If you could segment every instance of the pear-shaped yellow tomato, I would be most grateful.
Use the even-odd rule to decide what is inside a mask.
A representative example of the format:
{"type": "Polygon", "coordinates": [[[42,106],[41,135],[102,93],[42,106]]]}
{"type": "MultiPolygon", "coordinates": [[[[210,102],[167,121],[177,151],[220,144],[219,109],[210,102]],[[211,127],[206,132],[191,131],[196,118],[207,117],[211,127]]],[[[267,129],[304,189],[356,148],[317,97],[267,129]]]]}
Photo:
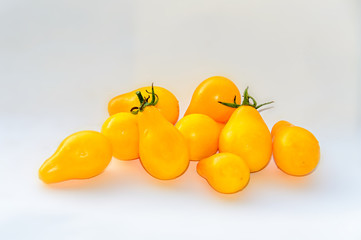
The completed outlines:
{"type": "Polygon", "coordinates": [[[108,165],[112,157],[112,147],[110,141],[100,133],[93,131],[80,131],[69,136],[65,139],[63,141],[53,155],[43,163],[39,170],[39,178],[46,183],[54,183],[72,179],[82,179],[94,177],[102,172],[108,165]]]}
{"type": "MultiPolygon", "coordinates": [[[[108,104],[108,111],[110,115],[113,115],[120,112],[129,112],[134,107],[140,105],[136,93],[138,91],[140,91],[144,98],[149,97],[150,95],[151,87],[145,87],[114,97],[108,104]]],[[[154,89],[158,96],[159,100],[155,106],[158,108],[161,113],[167,120],[173,124],[177,122],[179,115],[179,104],[177,99],[171,92],[166,89],[161,87],[155,86],[154,89]]]]}
{"type": "Polygon", "coordinates": [[[175,125],[178,130],[182,133],[186,140],[189,150],[190,160],[199,160],[210,156],[216,153],[218,149],[219,136],[221,128],[218,123],[208,116],[203,114],[191,114],[184,117],[175,125]]]}
{"type": "Polygon", "coordinates": [[[152,106],[148,106],[138,113],[139,137],[140,142],[139,147],[140,159],[143,166],[147,172],[155,178],[164,180],[173,179],[183,174],[189,166],[189,156],[186,142],[183,136],[174,125],[167,121],[156,107],[152,106]]]}
{"type": "Polygon", "coordinates": [[[232,115],[220,134],[219,147],[219,152],[228,152],[236,154],[246,161],[251,172],[256,172],[266,167],[270,160],[272,152],[272,141],[270,132],[266,124],[257,110],[257,108],[266,104],[262,104],[258,106],[254,99],[248,95],[248,87],[244,93],[244,100],[241,105],[224,103],[228,106],[237,108],[232,115]],[[249,99],[253,99],[254,104],[250,105],[249,99]]]}
{"type": "Polygon", "coordinates": [[[273,154],[275,162],[279,169],[288,174],[296,176],[301,176],[306,175],[312,172],[316,167],[319,161],[320,157],[320,148],[319,144],[317,140],[313,134],[307,130],[303,128],[295,126],[285,121],[278,122],[273,128],[271,132],[274,132],[273,141],[273,154]]]}
{"type": "Polygon", "coordinates": [[[139,156],[139,136],[138,123],[137,116],[130,113],[125,112],[121,112],[113,115],[108,118],[104,123],[100,132],[109,139],[112,144],[113,148],[113,156],[119,159],[124,160],[128,160],[137,159],[139,156]]]}
{"type": "Polygon", "coordinates": [[[206,179],[211,186],[217,191],[219,192],[228,194],[237,192],[241,190],[246,187],[249,181],[250,177],[250,171],[246,163],[243,159],[236,155],[231,153],[219,153],[210,157],[200,160],[197,166],[197,171],[199,175],[206,179]]]}
{"type": "Polygon", "coordinates": [[[240,106],[234,113],[222,131],[220,135],[219,148],[220,152],[228,152],[233,153],[243,158],[247,163],[251,171],[254,172],[261,170],[268,164],[272,153],[272,142],[270,133],[267,126],[257,110],[251,106],[240,106]]]}
{"type": "Polygon", "coordinates": [[[230,102],[234,101],[239,104],[240,102],[240,93],[236,85],[230,80],[224,77],[215,76],[205,80],[198,86],[193,94],[190,104],[185,114],[186,115],[197,113],[203,114],[207,115],[212,118],[217,122],[226,123],[234,111],[234,109],[225,106],[218,103],[218,101],[226,102],[230,102]]]}

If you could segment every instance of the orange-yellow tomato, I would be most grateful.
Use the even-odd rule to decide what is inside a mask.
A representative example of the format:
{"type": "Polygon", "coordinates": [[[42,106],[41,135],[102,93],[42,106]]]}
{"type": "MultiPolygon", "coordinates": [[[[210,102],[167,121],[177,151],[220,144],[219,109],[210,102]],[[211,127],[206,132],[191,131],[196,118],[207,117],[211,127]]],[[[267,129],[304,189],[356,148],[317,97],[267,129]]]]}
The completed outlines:
{"type": "Polygon", "coordinates": [[[273,140],[273,155],[275,162],[279,169],[286,173],[290,175],[299,176],[306,175],[310,173],[315,169],[318,164],[320,157],[320,147],[318,142],[314,135],[306,129],[296,126],[295,126],[285,121],[280,122],[275,125],[272,131],[274,133],[273,140]]]}
{"type": "Polygon", "coordinates": [[[200,160],[197,166],[197,171],[199,175],[206,179],[211,186],[217,191],[221,193],[234,193],[239,191],[246,187],[249,181],[250,177],[250,171],[246,163],[243,159],[236,155],[231,153],[219,153],[210,157],[200,160]]]}
{"type": "Polygon", "coordinates": [[[218,101],[227,102],[233,102],[236,96],[236,103],[240,103],[241,96],[239,90],[235,84],[230,80],[224,77],[219,76],[215,76],[207,79],[202,82],[196,89],[193,94],[190,104],[185,114],[186,115],[197,113],[203,114],[207,115],[212,118],[216,121],[222,123],[226,123],[234,111],[235,109],[219,104],[218,101]]]}
{"type": "Polygon", "coordinates": [[[219,147],[219,152],[228,152],[236,154],[246,161],[251,172],[256,172],[266,167],[270,160],[272,152],[272,143],[270,131],[258,111],[252,106],[242,105],[236,109],[220,134],[219,147]]]}
{"type": "Polygon", "coordinates": [[[46,183],[54,183],[72,179],[82,179],[94,177],[102,172],[108,165],[112,157],[112,147],[110,141],[100,133],[93,131],[81,131],[71,135],[65,139],[63,141],[53,155],[43,163],[39,170],[39,178],[46,183]]]}
{"type": "MultiPolygon", "coordinates": [[[[137,96],[135,93],[138,91],[140,91],[144,98],[148,97],[150,96],[149,92],[151,91],[151,87],[143,87],[130,92],[115,97],[109,102],[108,107],[108,111],[110,115],[113,115],[120,112],[129,112],[134,107],[138,107],[140,104],[137,96]]],[[[179,115],[179,104],[177,98],[169,91],[162,87],[156,86],[154,87],[155,93],[160,98],[156,106],[161,113],[167,120],[173,124],[177,122],[179,115]]]]}
{"type": "Polygon", "coordinates": [[[139,136],[138,123],[137,116],[130,113],[125,112],[121,112],[113,115],[108,118],[104,123],[100,132],[109,139],[112,144],[113,148],[113,156],[119,159],[124,160],[128,160],[137,159],[139,156],[139,136]]]}
{"type": "Polygon", "coordinates": [[[178,130],[182,133],[186,140],[187,144],[189,150],[190,160],[199,160],[210,156],[216,153],[218,149],[218,144],[220,131],[220,127],[218,123],[208,116],[203,114],[191,114],[184,117],[175,125],[178,130]]]}
{"type": "Polygon", "coordinates": [[[143,110],[138,112],[139,139],[139,153],[141,162],[146,171],[155,178],[164,180],[173,179],[183,174],[189,166],[189,156],[187,144],[183,136],[174,125],[167,121],[156,107],[152,106],[148,106],[143,110]]]}

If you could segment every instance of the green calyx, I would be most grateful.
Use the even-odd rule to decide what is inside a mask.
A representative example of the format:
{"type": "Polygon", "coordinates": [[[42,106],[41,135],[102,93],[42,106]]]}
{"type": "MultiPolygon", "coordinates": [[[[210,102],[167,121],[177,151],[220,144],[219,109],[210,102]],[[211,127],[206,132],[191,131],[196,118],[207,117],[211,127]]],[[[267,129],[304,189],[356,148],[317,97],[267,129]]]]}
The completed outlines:
{"type": "Polygon", "coordinates": [[[140,106],[138,107],[133,107],[130,111],[131,113],[135,115],[139,113],[140,112],[144,111],[144,109],[148,106],[154,106],[158,103],[159,99],[158,95],[156,94],[155,93],[153,83],[152,84],[151,92],[147,90],[145,91],[149,94],[151,94],[152,95],[145,98],[144,98],[140,91],[137,91],[136,94],[140,103],[140,106]],[[149,103],[149,101],[150,97],[151,99],[149,103]]]}
{"type": "Polygon", "coordinates": [[[243,96],[243,100],[241,104],[237,104],[236,101],[236,96],[234,97],[234,101],[233,103],[229,103],[218,101],[218,103],[222,104],[229,107],[236,108],[240,107],[241,106],[250,106],[256,108],[254,109],[258,109],[263,106],[273,103],[274,101],[267,102],[259,105],[258,106],[256,100],[251,96],[248,93],[248,88],[250,87],[247,87],[244,92],[243,96]],[[252,100],[252,104],[251,102],[250,100],[252,100]]]}

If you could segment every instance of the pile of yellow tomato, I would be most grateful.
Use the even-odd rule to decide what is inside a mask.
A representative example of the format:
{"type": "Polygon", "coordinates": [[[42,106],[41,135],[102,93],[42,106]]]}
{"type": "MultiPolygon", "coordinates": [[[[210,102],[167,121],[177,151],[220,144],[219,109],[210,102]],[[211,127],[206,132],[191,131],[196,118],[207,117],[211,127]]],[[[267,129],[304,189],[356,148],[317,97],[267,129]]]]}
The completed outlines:
{"type": "Polygon", "coordinates": [[[242,99],[239,89],[232,81],[224,77],[215,76],[204,80],[196,89],[184,117],[177,122],[179,115],[179,104],[177,98],[166,89],[158,86],[150,86],[117,96],[109,102],[108,109],[110,116],[104,123],[100,132],[92,131],[82,131],[72,134],[63,141],[53,155],[43,163],[39,170],[39,178],[46,183],[54,183],[72,179],[83,179],[93,177],[103,172],[113,157],[122,160],[128,160],[139,159],[145,170],[152,176],[158,179],[167,180],[179,177],[187,170],[190,160],[198,161],[197,172],[217,191],[223,193],[235,193],[246,187],[250,178],[250,173],[259,171],[266,167],[270,160],[273,152],[274,160],[279,169],[288,174],[296,176],[303,176],[312,172],[317,166],[320,156],[320,148],[317,140],[312,133],[307,130],[284,121],[277,122],[270,131],[258,111],[260,107],[273,102],[257,104],[256,100],[248,93],[248,88],[244,91],[242,99]]]}

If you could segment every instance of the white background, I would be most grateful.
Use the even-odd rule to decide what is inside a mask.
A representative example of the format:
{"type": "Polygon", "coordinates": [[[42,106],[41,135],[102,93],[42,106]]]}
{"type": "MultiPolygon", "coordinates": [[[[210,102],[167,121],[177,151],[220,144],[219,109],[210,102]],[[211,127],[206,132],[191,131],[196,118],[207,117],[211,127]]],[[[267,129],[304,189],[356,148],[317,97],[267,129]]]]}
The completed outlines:
{"type": "Polygon", "coordinates": [[[360,2],[349,0],[252,0],[222,1],[198,0],[168,1],[164,0],[106,1],[66,0],[61,1],[33,0],[0,0],[0,239],[225,239],[361,239],[361,106],[360,59],[361,27],[360,2]],[[281,118],[308,129],[316,135],[321,145],[322,157],[317,170],[309,176],[298,178],[285,175],[277,169],[272,161],[265,170],[251,175],[251,180],[245,191],[232,195],[222,195],[212,190],[203,178],[197,175],[194,161],[183,176],[173,181],[160,181],[148,176],[137,161],[124,162],[114,159],[104,173],[92,179],[51,185],[47,186],[38,179],[37,172],[43,161],[50,156],[65,137],[79,130],[98,130],[107,117],[107,102],[114,96],[153,82],[172,91],[179,98],[182,114],[187,107],[194,89],[203,79],[215,75],[226,76],[235,82],[242,91],[247,86],[259,102],[275,100],[274,107],[261,113],[270,128],[281,118]]]}

